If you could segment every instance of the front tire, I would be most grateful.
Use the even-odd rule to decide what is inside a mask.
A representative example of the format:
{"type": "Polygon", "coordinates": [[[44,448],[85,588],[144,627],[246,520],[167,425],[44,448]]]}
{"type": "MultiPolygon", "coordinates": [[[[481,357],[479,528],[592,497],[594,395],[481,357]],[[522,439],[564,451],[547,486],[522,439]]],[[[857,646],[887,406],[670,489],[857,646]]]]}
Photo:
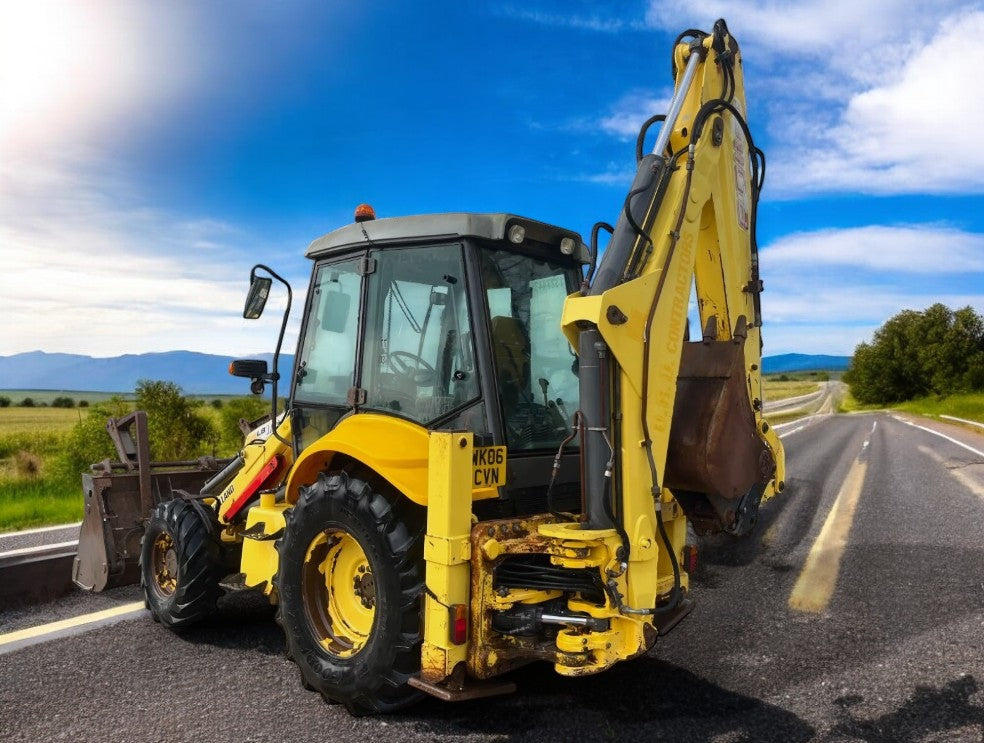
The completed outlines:
{"type": "Polygon", "coordinates": [[[141,581],[146,605],[154,619],[169,628],[177,630],[197,624],[215,614],[217,600],[221,592],[219,582],[223,575],[222,548],[208,520],[209,515],[204,507],[179,499],[158,503],[146,526],[142,540],[140,562],[141,581]]]}
{"type": "Polygon", "coordinates": [[[317,482],[301,491],[297,504],[286,513],[287,527],[277,546],[281,558],[276,587],[280,598],[277,619],[285,633],[288,655],[299,666],[304,685],[320,692],[326,701],[343,703],[354,715],[397,711],[421,699],[421,693],[408,685],[409,679],[420,671],[421,631],[420,604],[424,574],[422,550],[425,511],[398,495],[388,497],[362,480],[343,473],[321,474],[317,482]]]}

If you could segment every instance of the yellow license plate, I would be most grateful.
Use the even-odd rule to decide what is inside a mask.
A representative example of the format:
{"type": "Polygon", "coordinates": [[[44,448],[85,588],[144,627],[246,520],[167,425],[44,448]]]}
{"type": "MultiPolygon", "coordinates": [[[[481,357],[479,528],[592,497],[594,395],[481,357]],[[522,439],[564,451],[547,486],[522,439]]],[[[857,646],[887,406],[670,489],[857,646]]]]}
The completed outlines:
{"type": "Polygon", "coordinates": [[[473,451],[473,488],[478,489],[494,487],[505,485],[506,479],[506,446],[493,446],[491,447],[476,447],[473,451]]]}

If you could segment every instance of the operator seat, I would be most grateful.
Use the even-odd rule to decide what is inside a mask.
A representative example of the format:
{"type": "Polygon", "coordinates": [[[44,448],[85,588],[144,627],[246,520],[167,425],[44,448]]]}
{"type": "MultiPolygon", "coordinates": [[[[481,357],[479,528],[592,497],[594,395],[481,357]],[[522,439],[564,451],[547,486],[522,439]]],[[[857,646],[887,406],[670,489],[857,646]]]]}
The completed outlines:
{"type": "Polygon", "coordinates": [[[529,345],[520,323],[516,318],[505,316],[494,316],[491,322],[491,333],[494,359],[498,375],[500,391],[503,402],[507,407],[511,407],[522,398],[529,387],[530,363],[529,345]]]}

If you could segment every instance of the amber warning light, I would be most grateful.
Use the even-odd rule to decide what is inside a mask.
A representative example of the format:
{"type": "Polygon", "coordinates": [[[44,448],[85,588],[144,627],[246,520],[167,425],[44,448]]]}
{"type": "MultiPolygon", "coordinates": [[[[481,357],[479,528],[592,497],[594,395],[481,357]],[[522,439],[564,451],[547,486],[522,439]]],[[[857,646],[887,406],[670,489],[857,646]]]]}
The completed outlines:
{"type": "Polygon", "coordinates": [[[355,222],[362,222],[376,219],[376,215],[372,206],[368,204],[361,204],[356,207],[354,215],[355,222]]]}

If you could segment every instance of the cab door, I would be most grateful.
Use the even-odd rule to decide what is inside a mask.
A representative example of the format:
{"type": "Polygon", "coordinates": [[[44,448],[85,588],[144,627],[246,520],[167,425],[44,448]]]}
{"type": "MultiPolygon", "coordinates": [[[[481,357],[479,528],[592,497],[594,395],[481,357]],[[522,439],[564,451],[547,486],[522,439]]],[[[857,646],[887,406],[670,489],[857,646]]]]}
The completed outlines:
{"type": "Polygon", "coordinates": [[[361,354],[366,259],[363,254],[318,265],[312,278],[295,367],[292,403],[298,451],[302,450],[332,429],[341,417],[360,403],[357,384],[361,354]]]}

